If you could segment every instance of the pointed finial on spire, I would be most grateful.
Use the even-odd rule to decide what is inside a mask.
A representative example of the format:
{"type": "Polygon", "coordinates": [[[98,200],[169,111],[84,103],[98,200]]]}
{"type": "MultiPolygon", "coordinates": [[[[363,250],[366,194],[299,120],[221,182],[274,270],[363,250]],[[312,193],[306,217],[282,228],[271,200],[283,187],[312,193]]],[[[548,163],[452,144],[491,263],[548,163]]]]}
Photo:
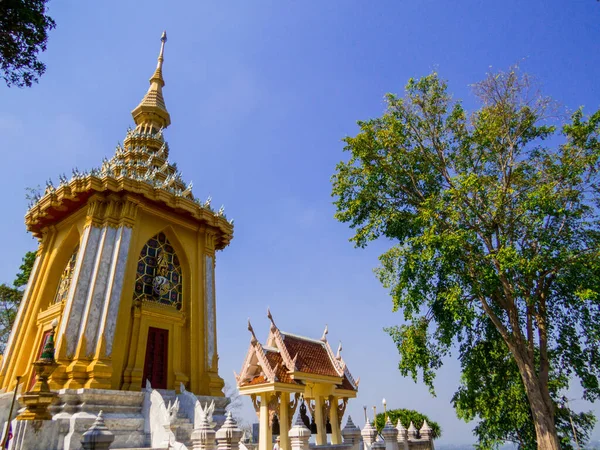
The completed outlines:
{"type": "Polygon", "coordinates": [[[341,359],[342,343],[342,342],[340,339],[337,351],[337,353],[336,357],[338,360],[341,359]]]}
{"type": "Polygon", "coordinates": [[[162,93],[162,89],[165,84],[162,73],[162,69],[164,58],[164,48],[167,40],[166,31],[161,34],[161,46],[156,69],[150,79],[150,87],[139,105],[132,111],[132,115],[137,126],[144,124],[153,126],[157,129],[167,128],[170,124],[170,116],[166,108],[162,93]]]}
{"type": "Polygon", "coordinates": [[[328,341],[327,340],[326,336],[328,333],[328,328],[327,324],[326,324],[323,334],[320,340],[324,342],[328,341]]]}
{"type": "Polygon", "coordinates": [[[164,53],[165,43],[167,42],[167,38],[166,31],[163,31],[161,38],[161,46],[158,58],[157,67],[150,81],[152,83],[156,77],[156,81],[161,82],[164,87],[164,81],[162,77],[162,67],[164,59],[164,53]]]}

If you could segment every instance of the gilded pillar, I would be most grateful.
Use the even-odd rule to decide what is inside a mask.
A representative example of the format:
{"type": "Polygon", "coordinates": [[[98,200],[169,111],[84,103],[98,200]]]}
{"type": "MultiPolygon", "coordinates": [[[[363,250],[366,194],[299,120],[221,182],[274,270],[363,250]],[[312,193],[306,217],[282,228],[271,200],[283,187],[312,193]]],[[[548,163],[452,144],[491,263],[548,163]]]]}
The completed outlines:
{"type": "Polygon", "coordinates": [[[332,428],[331,439],[331,443],[335,445],[337,444],[341,444],[342,440],[340,427],[339,408],[338,401],[338,397],[334,396],[329,396],[330,408],[330,423],[332,428]]]}
{"type": "Polygon", "coordinates": [[[24,326],[24,319],[28,312],[32,311],[32,295],[33,287],[36,286],[40,272],[41,262],[47,254],[43,251],[44,245],[40,244],[37,252],[35,261],[31,272],[29,281],[24,291],[22,300],[19,306],[16,318],[8,340],[2,360],[0,362],[0,387],[4,387],[8,391],[12,390],[12,386],[15,376],[13,375],[16,362],[15,356],[18,352],[19,343],[16,337],[23,334],[21,332],[24,326]],[[11,361],[12,371],[9,365],[9,361],[11,361]]]}
{"type": "Polygon", "coordinates": [[[323,445],[327,444],[327,439],[323,409],[324,404],[322,395],[315,395],[315,406],[314,410],[315,418],[315,422],[317,426],[317,432],[315,440],[317,445],[323,445]]]}
{"type": "Polygon", "coordinates": [[[290,443],[288,434],[290,430],[290,423],[291,421],[289,403],[290,405],[290,394],[287,392],[282,392],[280,400],[280,408],[279,406],[280,414],[279,420],[280,426],[280,450],[290,450],[290,443]]]}
{"type": "Polygon", "coordinates": [[[271,395],[268,393],[260,393],[259,420],[259,450],[272,450],[272,432],[270,424],[269,403],[271,395]]]}

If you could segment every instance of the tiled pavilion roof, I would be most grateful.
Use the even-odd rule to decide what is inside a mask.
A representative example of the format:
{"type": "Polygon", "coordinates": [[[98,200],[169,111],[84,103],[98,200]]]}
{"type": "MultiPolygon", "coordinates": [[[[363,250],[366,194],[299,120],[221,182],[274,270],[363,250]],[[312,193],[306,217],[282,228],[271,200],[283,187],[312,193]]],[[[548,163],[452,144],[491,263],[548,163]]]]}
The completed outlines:
{"type": "Polygon", "coordinates": [[[358,382],[354,380],[341,356],[341,345],[335,356],[326,338],[327,328],[320,340],[280,331],[275,324],[269,311],[268,315],[271,320],[271,328],[267,343],[264,347],[257,339],[249,322],[249,329],[252,335],[250,347],[240,375],[236,377],[239,387],[250,386],[273,383],[281,383],[299,386],[305,385],[301,378],[308,376],[324,377],[323,382],[335,383],[337,389],[358,391],[358,382]]]}

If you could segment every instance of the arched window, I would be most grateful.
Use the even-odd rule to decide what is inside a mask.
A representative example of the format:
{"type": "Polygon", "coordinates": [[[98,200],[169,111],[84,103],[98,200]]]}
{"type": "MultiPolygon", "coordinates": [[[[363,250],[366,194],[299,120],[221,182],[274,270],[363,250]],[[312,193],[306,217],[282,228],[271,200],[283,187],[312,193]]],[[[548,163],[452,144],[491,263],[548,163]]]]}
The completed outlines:
{"type": "Polygon", "coordinates": [[[180,311],[182,304],[182,279],[180,262],[172,246],[167,239],[165,234],[161,232],[149,240],[142,249],[138,263],[134,297],[139,300],[150,301],[172,306],[180,311]]]}
{"type": "Polygon", "coordinates": [[[78,245],[73,252],[66,266],[61,275],[57,290],[52,304],[56,304],[66,300],[73,276],[76,261],[79,248],[78,245]]]}

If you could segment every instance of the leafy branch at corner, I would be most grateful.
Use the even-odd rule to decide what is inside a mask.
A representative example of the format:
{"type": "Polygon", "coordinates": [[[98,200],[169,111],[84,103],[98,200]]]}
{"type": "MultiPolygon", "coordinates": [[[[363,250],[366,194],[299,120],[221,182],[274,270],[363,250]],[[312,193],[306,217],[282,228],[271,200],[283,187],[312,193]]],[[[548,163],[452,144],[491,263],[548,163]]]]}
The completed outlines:
{"type": "Polygon", "coordinates": [[[26,253],[12,286],[5,284],[0,284],[0,353],[4,352],[16,315],[20,303],[23,295],[23,287],[27,284],[35,259],[35,252],[30,252],[26,253]]]}
{"type": "Polygon", "coordinates": [[[0,76],[5,82],[7,86],[31,87],[45,71],[46,67],[44,63],[38,60],[38,53],[45,51],[48,37],[48,32],[56,26],[54,20],[46,14],[46,5],[49,0],[0,0],[0,76]]]}
{"type": "MultiPolygon", "coordinates": [[[[359,248],[382,236],[397,242],[381,257],[377,275],[393,296],[394,310],[402,310],[406,323],[388,330],[400,352],[400,372],[416,379],[419,373],[432,392],[435,372],[453,348],[457,348],[463,372],[463,387],[478,400],[477,383],[488,383],[473,366],[492,367],[505,359],[514,364],[514,373],[492,385],[499,389],[518,379],[528,402],[538,448],[560,449],[557,427],[557,394],[573,376],[581,381],[586,399],[594,401],[600,393],[598,378],[600,367],[600,230],[597,212],[598,204],[600,111],[587,118],[580,109],[558,128],[550,124],[555,104],[535,90],[529,77],[514,70],[492,74],[473,87],[481,108],[470,114],[447,93],[447,85],[435,73],[408,83],[405,98],[387,95],[388,109],[382,117],[359,123],[360,133],[344,140],[351,159],[338,165],[332,182],[338,219],[356,229],[352,240],[359,248]],[[480,347],[486,343],[497,344],[488,349],[480,347]]],[[[473,400],[471,412],[485,420],[485,410],[473,400]]]]}

